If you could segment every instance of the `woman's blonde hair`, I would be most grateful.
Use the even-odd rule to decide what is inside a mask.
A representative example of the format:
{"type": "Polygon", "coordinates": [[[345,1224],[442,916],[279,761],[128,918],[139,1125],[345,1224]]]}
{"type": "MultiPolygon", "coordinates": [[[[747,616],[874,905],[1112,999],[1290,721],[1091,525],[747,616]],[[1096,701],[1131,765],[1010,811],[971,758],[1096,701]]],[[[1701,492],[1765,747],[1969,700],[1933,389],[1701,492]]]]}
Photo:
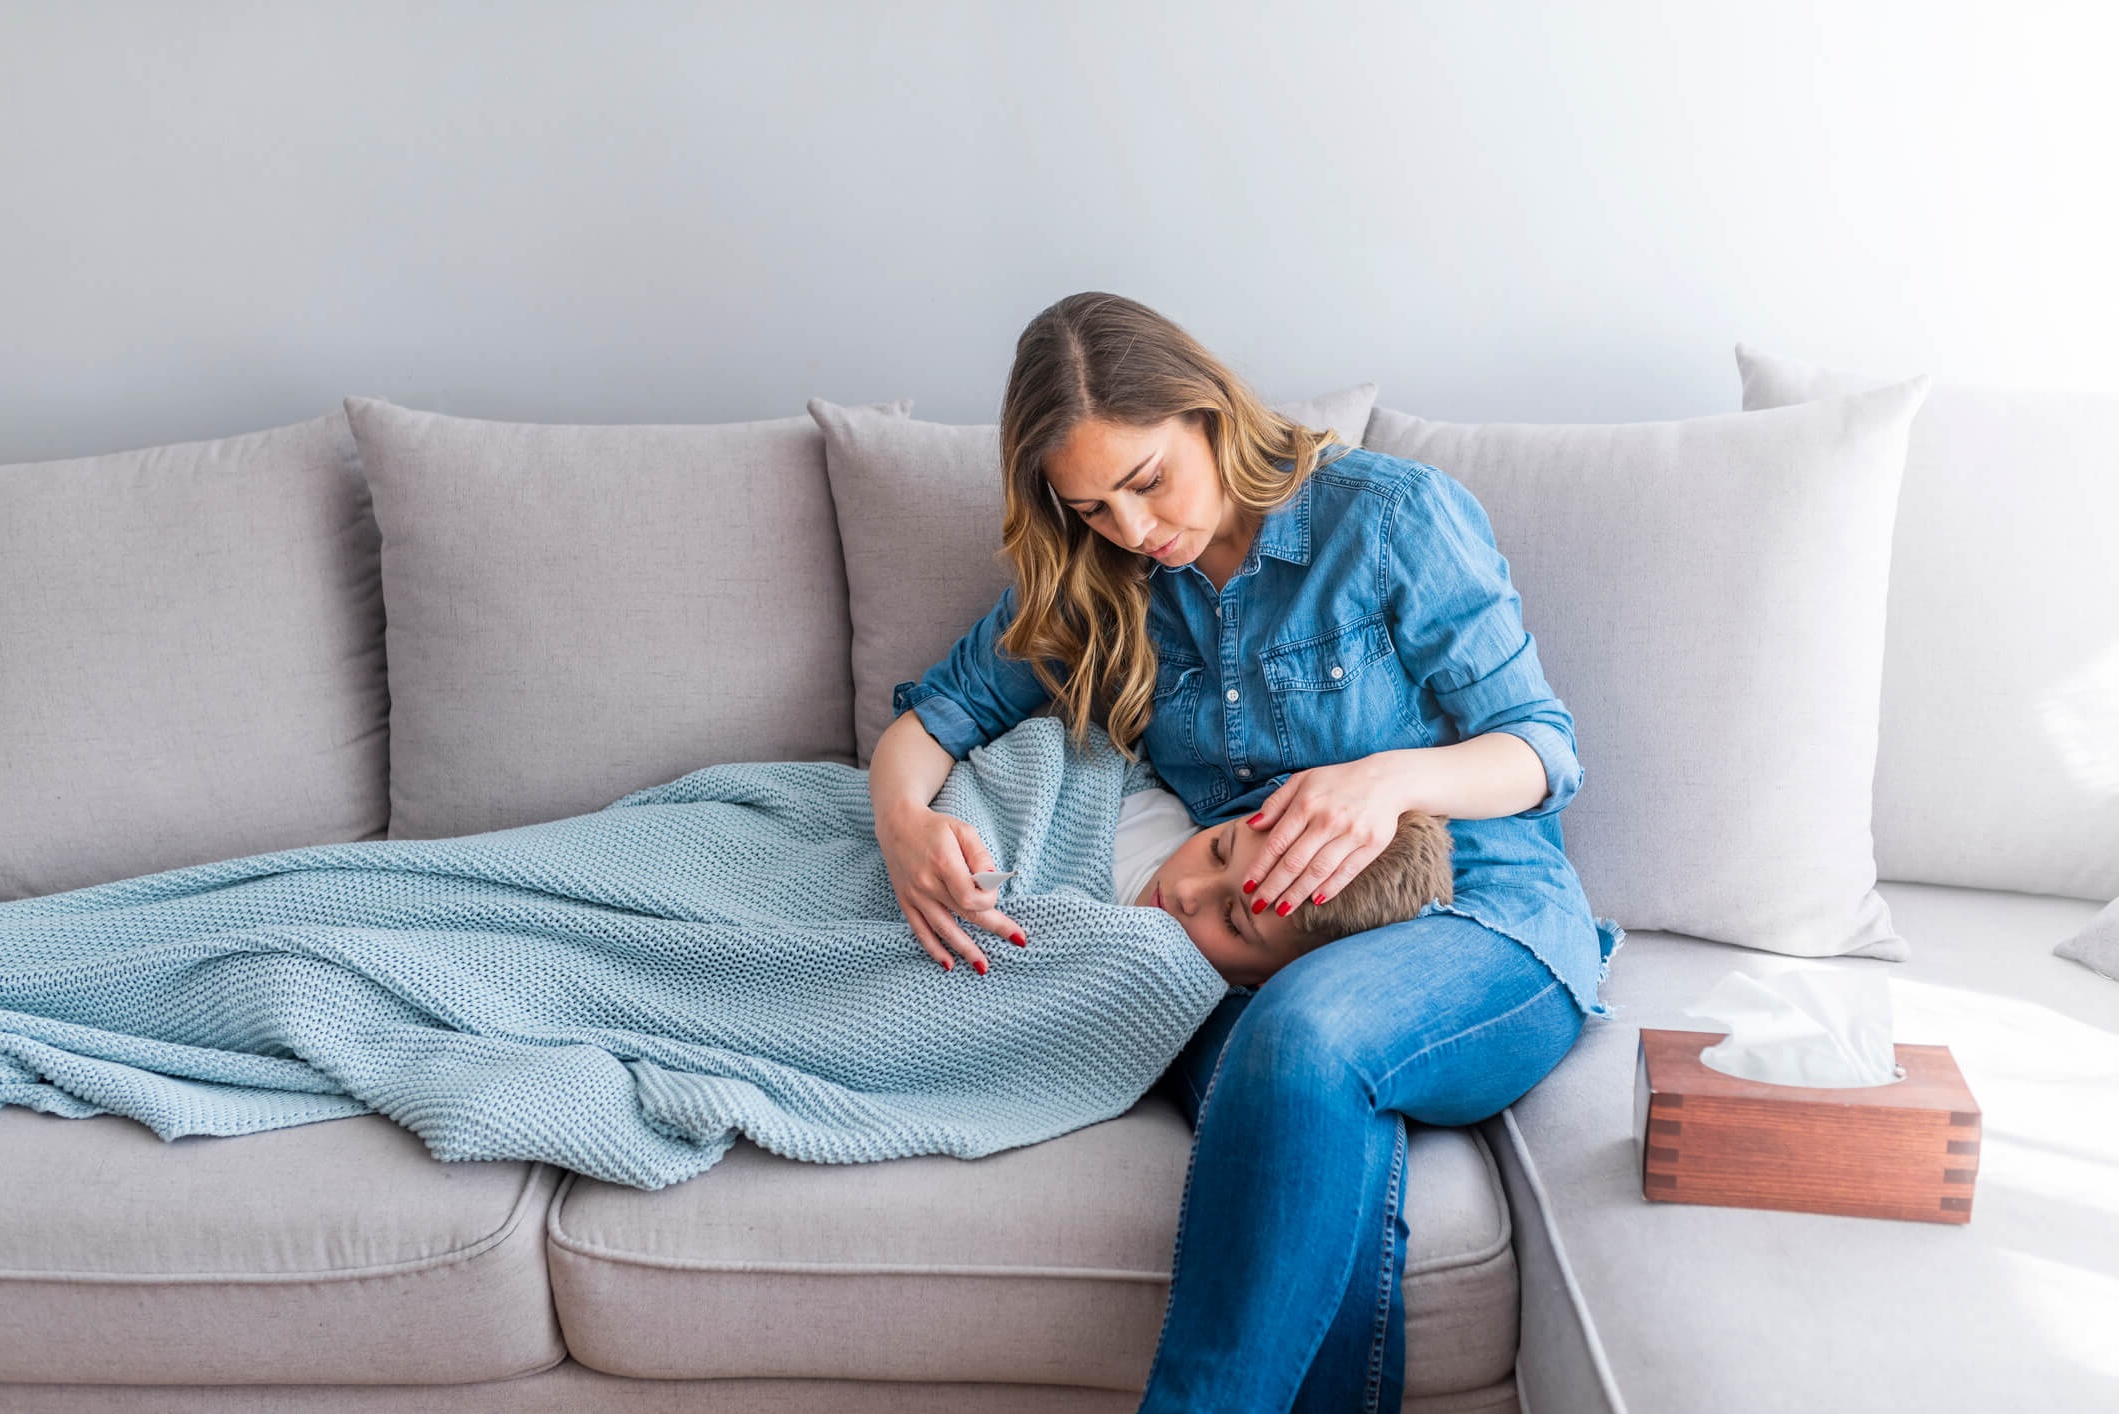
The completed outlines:
{"type": "Polygon", "coordinates": [[[1153,562],[1113,544],[1062,503],[1045,478],[1044,463],[1086,418],[1144,429],[1176,416],[1188,417],[1207,437],[1225,493],[1252,525],[1296,495],[1328,442],[1345,440],[1336,429],[1312,430],[1266,408],[1242,379],[1179,326],[1133,299],[1093,290],[1064,297],[1038,314],[1020,335],[999,425],[1004,487],[1003,552],[1013,565],[1018,612],[997,642],[1002,651],[1029,662],[1078,746],[1090,722],[1099,722],[1128,761],[1151,715],[1157,656],[1146,627],[1153,562]]]}

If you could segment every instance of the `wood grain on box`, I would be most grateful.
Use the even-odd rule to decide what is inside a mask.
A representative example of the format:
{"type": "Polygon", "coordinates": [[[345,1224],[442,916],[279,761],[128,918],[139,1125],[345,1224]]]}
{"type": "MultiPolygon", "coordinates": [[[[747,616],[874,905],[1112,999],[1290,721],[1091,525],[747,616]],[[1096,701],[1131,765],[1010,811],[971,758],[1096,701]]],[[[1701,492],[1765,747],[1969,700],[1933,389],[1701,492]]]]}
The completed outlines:
{"type": "Polygon", "coordinates": [[[1730,1076],[1700,1063],[1700,1050],[1723,1039],[1719,1033],[1642,1029],[1638,1054],[1635,1123],[1645,1197],[1658,1201],[1790,1210],[1947,1223],[1969,1223],[1981,1140],[1981,1113],[1946,1046],[1900,1044],[1894,1050],[1906,1076],[1893,1084],[1855,1088],[1819,1088],[1769,1084],[1730,1076]]]}

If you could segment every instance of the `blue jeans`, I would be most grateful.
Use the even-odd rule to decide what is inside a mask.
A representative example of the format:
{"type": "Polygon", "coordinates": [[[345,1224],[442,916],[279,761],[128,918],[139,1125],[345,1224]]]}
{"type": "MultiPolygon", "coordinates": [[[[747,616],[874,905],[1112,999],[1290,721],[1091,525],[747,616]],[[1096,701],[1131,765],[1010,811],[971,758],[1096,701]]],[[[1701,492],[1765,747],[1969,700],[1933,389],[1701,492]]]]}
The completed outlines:
{"type": "Polygon", "coordinates": [[[1405,1368],[1403,1280],[1407,1228],[1399,1207],[1407,1185],[1405,1119],[1445,1126],[1472,1124],[1499,1112],[1551,1071],[1579,1036],[1584,1018],[1567,990],[1524,945],[1458,915],[1435,913],[1342,939],[1302,956],[1256,990],[1232,989],[1163,1078],[1196,1129],[1176,1247],[1172,1291],[1141,1411],[1395,1411],[1401,1403],[1405,1368]]]}

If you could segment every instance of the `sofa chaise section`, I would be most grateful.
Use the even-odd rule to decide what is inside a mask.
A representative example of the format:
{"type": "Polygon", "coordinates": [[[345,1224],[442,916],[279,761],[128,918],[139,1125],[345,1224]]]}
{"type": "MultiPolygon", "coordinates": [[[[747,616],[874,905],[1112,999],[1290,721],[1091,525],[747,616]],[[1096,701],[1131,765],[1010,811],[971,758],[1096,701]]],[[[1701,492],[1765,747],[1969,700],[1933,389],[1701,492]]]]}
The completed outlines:
{"type": "Polygon", "coordinates": [[[1879,885],[1911,949],[1910,961],[1787,959],[1665,933],[1633,932],[1614,964],[1606,993],[1620,1012],[1614,1024],[1591,1027],[1548,1079],[1484,1129],[1506,1176],[1518,1226],[1524,1300],[1522,1391],[1525,1414],[1680,1414],[1707,1409],[1743,1414],[1796,1409],[2079,1410],[2119,1408],[2119,1353],[2108,1318],[2119,1299],[2119,987],[2050,951],[2098,911],[2088,900],[1906,883],[1879,885]],[[1633,1077],[1639,1028],[1717,1030],[1682,1013],[1729,971],[1874,968],[1890,979],[1898,1041],[1947,1044],[1983,1113],[1972,1221],[1960,1226],[1645,1201],[1633,1133],[1633,1077]]]}

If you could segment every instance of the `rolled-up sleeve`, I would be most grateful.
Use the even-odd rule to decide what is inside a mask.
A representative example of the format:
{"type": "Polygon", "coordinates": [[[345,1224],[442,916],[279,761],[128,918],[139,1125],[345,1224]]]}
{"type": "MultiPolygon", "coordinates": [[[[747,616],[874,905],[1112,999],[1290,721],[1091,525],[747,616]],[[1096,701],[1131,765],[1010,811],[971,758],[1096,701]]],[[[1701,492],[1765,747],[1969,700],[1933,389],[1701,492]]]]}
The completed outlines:
{"type": "Polygon", "coordinates": [[[908,709],[915,711],[930,735],[959,761],[1036,711],[1051,698],[1028,661],[1008,656],[998,648],[997,640],[1013,620],[1016,611],[1015,588],[1009,585],[991,610],[960,637],[946,656],[918,679],[895,684],[892,700],[892,720],[908,709]]]}
{"type": "Polygon", "coordinates": [[[1413,679],[1429,690],[1465,740],[1495,731],[1519,736],[1537,753],[1545,769],[1547,792],[1542,802],[1518,814],[1535,817],[1561,811],[1579,790],[1584,772],[1576,754],[1573,717],[1547,684],[1534,639],[1522,626],[1521,603],[1482,506],[1460,482],[1425,465],[1407,481],[1390,514],[1388,531],[1390,595],[1400,660],[1413,679]]]}

